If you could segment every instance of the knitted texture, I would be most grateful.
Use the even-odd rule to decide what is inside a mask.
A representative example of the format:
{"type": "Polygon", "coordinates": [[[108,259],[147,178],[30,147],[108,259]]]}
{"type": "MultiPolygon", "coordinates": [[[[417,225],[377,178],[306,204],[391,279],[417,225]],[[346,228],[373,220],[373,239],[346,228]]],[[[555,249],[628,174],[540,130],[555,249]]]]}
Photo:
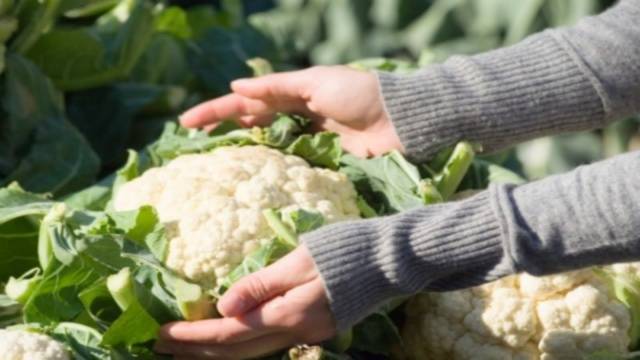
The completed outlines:
{"type": "MultiPolygon", "coordinates": [[[[519,271],[540,275],[598,264],[637,260],[640,254],[640,153],[632,153],[579,169],[567,174],[520,186],[495,186],[471,198],[462,201],[420,208],[393,216],[331,225],[301,237],[310,250],[324,281],[330,304],[340,330],[346,329],[392,297],[428,290],[435,291],[452,290],[479,284],[519,271]]],[[[547,31],[529,38],[517,45],[471,57],[456,57],[440,65],[431,66],[411,75],[378,74],[386,108],[410,157],[415,160],[424,160],[440,149],[461,140],[476,141],[488,151],[497,150],[534,137],[600,127],[617,118],[640,111],[640,0],[625,0],[601,15],[583,20],[574,27],[547,31]]]]}
{"type": "Polygon", "coordinates": [[[471,57],[455,56],[442,64],[428,67],[414,74],[406,75],[379,73],[378,77],[386,108],[409,155],[414,160],[424,160],[442,148],[461,140],[468,140],[481,144],[486,152],[499,150],[522,141],[546,135],[597,128],[617,119],[640,111],[640,47],[638,43],[640,36],[640,3],[636,0],[627,0],[599,16],[585,19],[574,27],[551,30],[529,37],[519,44],[471,57]]]}

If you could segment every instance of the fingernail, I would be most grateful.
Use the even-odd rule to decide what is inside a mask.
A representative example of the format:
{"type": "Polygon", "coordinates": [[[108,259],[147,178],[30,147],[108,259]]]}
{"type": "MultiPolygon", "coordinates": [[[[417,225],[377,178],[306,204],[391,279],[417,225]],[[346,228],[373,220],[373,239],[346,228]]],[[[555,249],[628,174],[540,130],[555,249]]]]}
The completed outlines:
{"type": "Polygon", "coordinates": [[[244,79],[237,79],[231,82],[231,84],[230,84],[232,88],[236,86],[241,86],[244,84],[248,83],[250,80],[251,79],[247,79],[243,78],[244,79]]]}
{"type": "Polygon", "coordinates": [[[185,126],[185,123],[189,121],[187,119],[188,117],[187,112],[181,113],[183,114],[178,115],[178,122],[183,126],[185,126]]]}
{"type": "Polygon", "coordinates": [[[218,311],[223,315],[229,317],[238,315],[244,313],[247,309],[247,302],[242,298],[234,294],[230,294],[223,297],[218,303],[218,311]]]}
{"type": "Polygon", "coordinates": [[[166,324],[162,326],[158,332],[159,341],[166,340],[170,340],[174,337],[173,335],[174,329],[180,324],[177,322],[172,322],[166,324]]]}

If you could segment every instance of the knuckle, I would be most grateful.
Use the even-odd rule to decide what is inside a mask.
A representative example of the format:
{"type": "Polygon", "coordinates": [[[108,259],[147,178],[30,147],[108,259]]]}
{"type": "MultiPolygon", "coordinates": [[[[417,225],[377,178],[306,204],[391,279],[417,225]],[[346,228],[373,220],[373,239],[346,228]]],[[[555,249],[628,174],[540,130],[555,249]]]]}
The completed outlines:
{"type": "Polygon", "coordinates": [[[250,296],[259,302],[265,299],[269,294],[269,289],[267,285],[263,279],[260,276],[254,275],[247,278],[246,287],[250,296]]]}
{"type": "Polygon", "coordinates": [[[266,75],[262,77],[255,79],[255,90],[252,96],[253,98],[262,99],[269,99],[274,97],[277,93],[277,87],[280,82],[276,76],[277,75],[266,75]]]}
{"type": "Polygon", "coordinates": [[[240,109],[242,113],[254,115],[257,111],[257,105],[255,101],[249,99],[243,98],[241,102],[240,109]]]}
{"type": "Polygon", "coordinates": [[[210,102],[206,105],[208,105],[208,111],[211,117],[217,119],[219,119],[221,114],[220,113],[218,106],[212,102],[210,102]]]}

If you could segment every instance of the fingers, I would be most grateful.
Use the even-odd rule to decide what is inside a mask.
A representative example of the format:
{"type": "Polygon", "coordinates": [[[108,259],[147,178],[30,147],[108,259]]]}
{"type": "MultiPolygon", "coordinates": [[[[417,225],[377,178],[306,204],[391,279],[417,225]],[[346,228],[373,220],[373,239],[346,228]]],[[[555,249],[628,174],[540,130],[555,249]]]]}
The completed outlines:
{"type": "Polygon", "coordinates": [[[309,70],[294,71],[272,74],[250,79],[241,79],[231,82],[231,89],[236,93],[250,98],[263,100],[267,99],[282,98],[296,99],[304,101],[309,98],[308,89],[311,78],[309,70]]]}
{"type": "Polygon", "coordinates": [[[281,349],[294,344],[296,339],[292,335],[284,333],[279,333],[257,338],[249,341],[231,345],[209,345],[193,344],[178,342],[161,342],[155,345],[155,350],[160,353],[173,354],[177,360],[181,358],[188,359],[241,359],[252,358],[275,352],[281,349]]]}
{"type": "Polygon", "coordinates": [[[233,119],[245,126],[265,125],[265,118],[269,118],[277,112],[307,112],[305,105],[309,98],[309,91],[313,76],[313,72],[318,70],[308,69],[297,71],[280,73],[268,75],[252,79],[241,79],[230,83],[234,93],[202,103],[186,111],[180,118],[181,124],[186,127],[197,128],[204,127],[213,128],[218,122],[228,119],[233,119]]]}
{"type": "Polygon", "coordinates": [[[209,344],[231,344],[249,340],[266,335],[277,331],[270,326],[275,322],[261,317],[259,312],[252,312],[248,316],[241,318],[225,318],[204,320],[192,322],[176,322],[168,324],[162,327],[159,335],[162,340],[169,341],[178,341],[209,344]]]}
{"type": "Polygon", "coordinates": [[[291,289],[312,279],[316,272],[314,263],[306,247],[301,246],[272,265],[241,279],[225,293],[218,303],[218,310],[225,317],[239,316],[276,296],[284,293],[291,289]]]}
{"type": "Polygon", "coordinates": [[[241,123],[246,126],[252,126],[257,124],[250,120],[254,120],[264,119],[265,117],[274,113],[272,108],[263,101],[251,99],[235,94],[230,94],[200,104],[190,109],[181,115],[180,120],[181,124],[186,127],[201,127],[229,119],[245,119],[241,123]]]}
{"type": "Polygon", "coordinates": [[[203,320],[194,322],[176,322],[163,326],[160,332],[160,338],[164,341],[182,342],[206,344],[233,344],[246,341],[274,333],[285,331],[301,334],[297,329],[306,330],[310,322],[315,328],[314,332],[319,334],[321,329],[333,329],[334,325],[325,296],[324,289],[320,279],[316,279],[310,282],[295,288],[284,295],[275,298],[259,306],[241,317],[203,320]]]}
{"type": "Polygon", "coordinates": [[[161,340],[155,345],[158,352],[175,354],[176,358],[203,359],[230,359],[256,357],[273,352],[296,343],[318,343],[335,335],[335,322],[331,314],[322,279],[307,270],[315,267],[305,246],[300,246],[297,255],[285,260],[280,266],[288,266],[289,272],[301,275],[293,278],[304,279],[311,278],[298,285],[293,287],[285,293],[261,304],[241,317],[206,320],[192,323],[182,322],[170,324],[162,328],[160,335],[161,340]]]}

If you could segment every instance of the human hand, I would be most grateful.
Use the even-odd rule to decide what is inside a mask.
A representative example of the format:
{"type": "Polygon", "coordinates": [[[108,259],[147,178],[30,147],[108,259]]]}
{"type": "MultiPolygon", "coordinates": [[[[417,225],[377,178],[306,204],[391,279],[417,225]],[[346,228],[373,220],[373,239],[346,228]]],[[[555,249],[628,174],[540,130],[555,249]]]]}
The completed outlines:
{"type": "Polygon", "coordinates": [[[317,343],[335,335],[335,324],[326,297],[323,283],[307,247],[303,245],[270,266],[243,278],[228,290],[218,303],[218,310],[225,318],[190,322],[178,322],[165,325],[161,330],[160,337],[155,349],[159,352],[173,354],[176,359],[243,359],[265,355],[296,344],[309,343],[317,343]]]}
{"type": "Polygon", "coordinates": [[[319,66],[303,70],[266,75],[258,78],[237,80],[231,83],[232,93],[203,103],[185,112],[181,117],[181,124],[186,127],[210,127],[225,119],[234,119],[244,126],[266,125],[276,112],[288,112],[297,113],[308,117],[314,122],[316,129],[332,131],[340,134],[343,148],[357,156],[379,155],[394,149],[403,150],[401,142],[384,108],[377,79],[373,73],[356,70],[343,66],[319,66]]]}

